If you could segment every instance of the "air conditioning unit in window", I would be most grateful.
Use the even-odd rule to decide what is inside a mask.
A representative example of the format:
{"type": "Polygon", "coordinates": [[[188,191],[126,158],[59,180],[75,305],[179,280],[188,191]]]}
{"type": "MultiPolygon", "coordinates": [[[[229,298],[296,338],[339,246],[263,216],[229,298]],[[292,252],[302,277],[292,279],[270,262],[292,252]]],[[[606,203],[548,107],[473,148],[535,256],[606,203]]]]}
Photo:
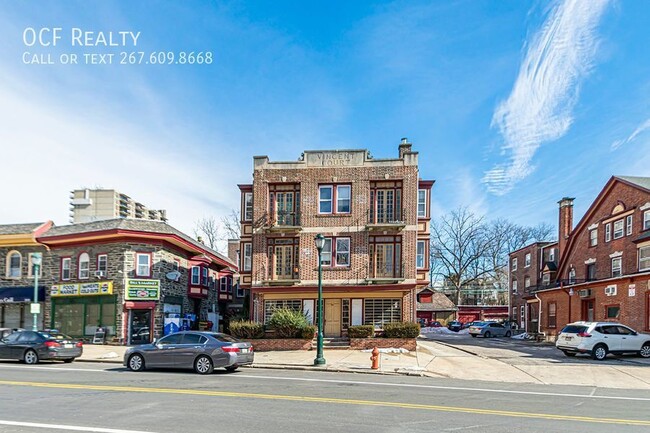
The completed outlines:
{"type": "Polygon", "coordinates": [[[99,271],[95,271],[95,277],[100,278],[102,278],[106,276],[106,272],[105,271],[97,270],[99,271]]]}
{"type": "Polygon", "coordinates": [[[608,296],[615,296],[617,292],[617,286],[615,285],[610,285],[612,286],[607,286],[605,289],[605,294],[608,296]]]}
{"type": "Polygon", "coordinates": [[[579,290],[578,293],[579,296],[584,298],[585,297],[590,297],[592,293],[591,289],[581,289],[583,290],[579,290]]]}

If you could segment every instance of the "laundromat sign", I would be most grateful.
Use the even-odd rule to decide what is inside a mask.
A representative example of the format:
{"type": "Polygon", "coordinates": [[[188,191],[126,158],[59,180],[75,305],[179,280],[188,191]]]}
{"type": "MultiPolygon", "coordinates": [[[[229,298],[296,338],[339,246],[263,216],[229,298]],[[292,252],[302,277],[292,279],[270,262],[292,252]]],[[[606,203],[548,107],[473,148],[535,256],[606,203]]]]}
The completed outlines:
{"type": "Polygon", "coordinates": [[[138,300],[142,301],[147,300],[159,300],[160,296],[160,280],[144,279],[128,279],[126,283],[125,300],[138,300]]]}
{"type": "Polygon", "coordinates": [[[113,294],[113,281],[100,281],[98,282],[94,282],[75,284],[70,284],[52,285],[50,293],[52,297],[83,296],[105,295],[109,295],[113,294]]]}

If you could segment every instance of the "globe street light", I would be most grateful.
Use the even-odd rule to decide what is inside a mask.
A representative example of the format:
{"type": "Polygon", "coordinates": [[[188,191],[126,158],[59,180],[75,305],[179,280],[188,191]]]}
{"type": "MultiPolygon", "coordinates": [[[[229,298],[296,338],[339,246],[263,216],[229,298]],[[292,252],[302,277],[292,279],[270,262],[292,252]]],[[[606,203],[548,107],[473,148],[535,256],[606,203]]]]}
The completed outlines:
{"type": "Polygon", "coordinates": [[[321,255],[326,240],[322,234],[317,234],[315,238],[315,243],[318,253],[318,305],[317,309],[318,321],[317,350],[317,356],[314,361],[314,365],[325,365],[326,361],[323,355],[323,313],[322,290],[322,266],[321,255]]]}
{"type": "Polygon", "coordinates": [[[34,291],[33,302],[31,305],[31,311],[33,314],[33,331],[38,331],[38,316],[40,312],[40,305],[38,302],[38,279],[41,265],[42,261],[42,255],[39,253],[31,253],[31,261],[33,266],[34,284],[34,291]]]}

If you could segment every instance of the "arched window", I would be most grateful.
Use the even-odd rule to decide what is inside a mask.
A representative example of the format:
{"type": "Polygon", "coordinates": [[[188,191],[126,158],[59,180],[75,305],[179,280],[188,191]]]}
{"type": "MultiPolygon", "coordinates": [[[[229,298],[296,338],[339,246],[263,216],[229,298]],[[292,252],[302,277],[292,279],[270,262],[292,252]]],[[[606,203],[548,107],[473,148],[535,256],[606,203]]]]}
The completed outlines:
{"type": "Polygon", "coordinates": [[[89,256],[87,253],[83,253],[79,256],[79,260],[78,275],[79,279],[88,279],[89,277],[89,256]]]}
{"type": "Polygon", "coordinates": [[[21,270],[22,262],[22,258],[21,254],[17,251],[12,251],[8,253],[7,257],[6,270],[7,268],[6,274],[8,278],[20,278],[22,273],[21,270]]]}

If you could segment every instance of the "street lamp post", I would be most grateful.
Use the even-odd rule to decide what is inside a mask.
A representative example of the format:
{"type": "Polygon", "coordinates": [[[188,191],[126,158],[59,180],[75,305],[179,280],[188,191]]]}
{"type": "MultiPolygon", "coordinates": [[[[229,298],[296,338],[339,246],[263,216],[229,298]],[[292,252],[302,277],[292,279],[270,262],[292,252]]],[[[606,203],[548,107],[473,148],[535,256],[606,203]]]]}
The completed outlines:
{"type": "Polygon", "coordinates": [[[322,266],[321,255],[326,240],[322,234],[318,234],[315,238],[315,243],[318,253],[318,307],[317,305],[318,323],[317,348],[317,356],[314,361],[314,365],[325,365],[326,361],[323,355],[323,313],[322,290],[322,266]]]}
{"type": "Polygon", "coordinates": [[[33,266],[34,284],[34,291],[33,302],[31,305],[31,311],[33,314],[33,331],[38,331],[38,316],[40,312],[40,305],[38,302],[38,279],[41,265],[42,261],[42,257],[40,253],[31,253],[31,261],[33,266]]]}

